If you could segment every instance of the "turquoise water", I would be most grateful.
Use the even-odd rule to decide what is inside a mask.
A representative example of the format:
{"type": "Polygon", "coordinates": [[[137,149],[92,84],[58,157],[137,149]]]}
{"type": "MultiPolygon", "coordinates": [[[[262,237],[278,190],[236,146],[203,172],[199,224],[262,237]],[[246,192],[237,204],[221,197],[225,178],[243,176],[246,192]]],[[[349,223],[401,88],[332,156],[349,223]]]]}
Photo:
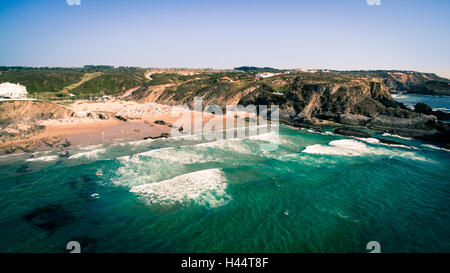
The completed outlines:
{"type": "Polygon", "coordinates": [[[25,154],[0,157],[0,252],[65,252],[67,242],[75,239],[83,243],[82,252],[367,252],[366,246],[369,241],[379,241],[383,252],[450,252],[450,153],[437,147],[406,139],[388,138],[406,143],[414,148],[395,147],[379,144],[373,139],[363,140],[337,136],[330,133],[321,134],[282,126],[280,130],[280,143],[276,151],[261,151],[262,145],[274,142],[275,134],[269,133],[249,138],[210,142],[174,139],[103,144],[89,147],[69,147],[70,156],[58,157],[59,151],[29,155],[25,154]]]}

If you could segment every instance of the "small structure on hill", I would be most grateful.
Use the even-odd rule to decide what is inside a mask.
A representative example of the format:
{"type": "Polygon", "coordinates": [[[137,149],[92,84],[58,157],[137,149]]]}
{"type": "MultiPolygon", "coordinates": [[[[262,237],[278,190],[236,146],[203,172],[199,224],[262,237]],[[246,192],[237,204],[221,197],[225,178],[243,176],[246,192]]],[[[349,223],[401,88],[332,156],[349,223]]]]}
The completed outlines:
{"type": "Polygon", "coordinates": [[[7,82],[0,84],[0,99],[9,99],[14,100],[27,99],[28,92],[27,91],[25,86],[19,84],[15,84],[7,82]]]}

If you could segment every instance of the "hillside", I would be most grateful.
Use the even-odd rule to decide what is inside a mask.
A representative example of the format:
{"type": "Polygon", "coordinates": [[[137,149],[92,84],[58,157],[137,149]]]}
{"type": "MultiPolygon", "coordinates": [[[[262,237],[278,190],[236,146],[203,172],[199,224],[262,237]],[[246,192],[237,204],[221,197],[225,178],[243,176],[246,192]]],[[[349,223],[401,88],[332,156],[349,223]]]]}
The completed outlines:
{"type": "Polygon", "coordinates": [[[137,68],[112,68],[108,66],[87,66],[83,68],[38,68],[16,67],[0,67],[0,82],[5,82],[20,83],[26,86],[29,94],[37,97],[41,99],[48,99],[55,100],[68,99],[68,95],[69,91],[81,98],[86,98],[96,96],[111,95],[118,96],[128,90],[145,84],[148,80],[145,76],[145,69],[137,68]]]}
{"type": "MultiPolygon", "coordinates": [[[[204,105],[215,104],[223,108],[227,105],[280,105],[280,118],[285,122],[297,126],[319,128],[317,124],[325,121],[348,126],[362,126],[370,129],[431,140],[438,142],[449,143],[448,127],[439,122],[436,116],[417,113],[408,110],[403,104],[395,102],[391,96],[390,87],[386,83],[388,73],[384,72],[328,72],[306,73],[300,72],[284,74],[262,79],[255,78],[254,73],[225,72],[221,73],[206,73],[182,77],[171,74],[160,74],[155,78],[156,82],[151,82],[134,91],[128,99],[140,102],[154,102],[171,105],[184,104],[191,106],[194,97],[202,97],[204,105]]],[[[411,76],[409,80],[404,81],[404,86],[418,79],[411,76]]]]}
{"type": "MultiPolygon", "coordinates": [[[[79,98],[107,95],[119,96],[123,99],[144,103],[153,102],[169,105],[185,104],[192,106],[195,97],[202,97],[204,105],[216,104],[224,109],[228,105],[279,105],[281,121],[297,126],[319,128],[318,124],[326,122],[348,126],[361,126],[375,130],[426,139],[450,144],[448,126],[439,122],[437,117],[444,119],[441,115],[427,114],[423,111],[413,112],[400,103],[395,102],[390,94],[401,90],[414,91],[422,85],[431,90],[439,90],[440,94],[445,94],[447,80],[434,75],[415,72],[385,71],[315,71],[315,73],[293,70],[265,78],[255,78],[256,73],[260,70],[250,72],[231,70],[189,69],[162,69],[114,68],[106,66],[89,66],[76,69],[1,69],[3,79],[24,79],[23,83],[31,83],[28,91],[39,90],[42,97],[49,99],[67,99],[68,92],[73,93],[79,98]]],[[[43,113],[49,110],[41,108],[43,113]]]]}

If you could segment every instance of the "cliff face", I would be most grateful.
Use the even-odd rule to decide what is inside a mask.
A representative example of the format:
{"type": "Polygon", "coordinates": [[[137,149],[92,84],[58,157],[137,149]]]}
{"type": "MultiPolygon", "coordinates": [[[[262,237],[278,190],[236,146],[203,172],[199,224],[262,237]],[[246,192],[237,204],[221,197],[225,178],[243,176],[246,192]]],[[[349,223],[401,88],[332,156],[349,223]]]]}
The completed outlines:
{"type": "Polygon", "coordinates": [[[369,117],[373,117],[386,112],[386,108],[392,108],[396,110],[401,110],[401,105],[396,103],[392,98],[385,85],[381,82],[375,82],[362,80],[339,83],[304,83],[300,79],[296,79],[292,84],[286,87],[287,90],[283,93],[279,93],[267,86],[261,86],[253,92],[243,97],[239,103],[244,105],[249,104],[278,104],[284,113],[282,117],[294,120],[300,120],[307,121],[319,117],[334,117],[347,114],[361,115],[369,117]]]}
{"type": "Polygon", "coordinates": [[[38,125],[38,122],[42,120],[53,119],[64,119],[73,115],[73,111],[63,106],[48,102],[32,101],[13,101],[9,102],[0,102],[0,143],[3,143],[7,141],[22,139],[29,137],[44,130],[44,126],[38,125]]]}
{"type": "Polygon", "coordinates": [[[448,79],[442,78],[432,73],[422,73],[411,71],[404,72],[400,71],[394,71],[390,72],[383,73],[384,82],[389,89],[390,90],[395,92],[398,91],[405,91],[409,93],[413,93],[431,95],[450,95],[450,82],[448,79]]]}
{"type": "Polygon", "coordinates": [[[411,136],[418,136],[434,134],[446,130],[446,126],[439,123],[435,116],[412,112],[401,104],[394,101],[390,93],[391,84],[401,84],[403,87],[419,83],[424,79],[434,79],[432,75],[418,73],[394,72],[390,74],[386,72],[372,73],[353,72],[355,73],[310,73],[286,74],[259,80],[250,74],[229,74],[224,77],[220,74],[200,74],[180,82],[175,80],[165,84],[142,87],[133,93],[129,98],[142,102],[154,102],[173,105],[180,104],[187,104],[191,107],[194,97],[202,97],[204,105],[215,104],[223,108],[227,105],[280,105],[280,119],[291,124],[302,126],[307,125],[313,125],[322,119],[346,125],[362,126],[383,131],[390,131],[394,130],[399,134],[411,136]]]}

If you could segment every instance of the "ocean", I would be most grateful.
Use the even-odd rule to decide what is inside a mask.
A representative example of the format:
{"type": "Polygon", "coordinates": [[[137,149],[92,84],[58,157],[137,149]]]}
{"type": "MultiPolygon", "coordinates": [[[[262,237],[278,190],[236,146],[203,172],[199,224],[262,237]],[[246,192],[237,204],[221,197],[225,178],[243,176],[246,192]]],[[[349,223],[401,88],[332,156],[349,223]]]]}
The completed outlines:
{"type": "Polygon", "coordinates": [[[431,107],[435,111],[439,110],[450,114],[450,96],[436,96],[416,94],[410,94],[402,93],[400,94],[392,94],[392,97],[397,101],[405,104],[409,109],[414,110],[414,106],[419,102],[424,103],[431,107]]]}
{"type": "Polygon", "coordinates": [[[39,152],[34,154],[7,155],[0,157],[0,252],[68,252],[65,247],[69,241],[80,241],[83,252],[354,252],[369,252],[366,248],[368,241],[380,242],[382,252],[450,252],[450,152],[433,145],[409,139],[386,135],[380,137],[403,142],[411,147],[384,145],[373,139],[361,139],[339,136],[330,132],[320,133],[281,125],[279,132],[280,143],[273,143],[275,133],[271,132],[245,138],[213,141],[202,141],[176,138],[127,142],[114,142],[93,146],[69,147],[63,157],[60,151],[39,152]],[[279,145],[275,151],[262,148],[270,143],[279,145]]]}

